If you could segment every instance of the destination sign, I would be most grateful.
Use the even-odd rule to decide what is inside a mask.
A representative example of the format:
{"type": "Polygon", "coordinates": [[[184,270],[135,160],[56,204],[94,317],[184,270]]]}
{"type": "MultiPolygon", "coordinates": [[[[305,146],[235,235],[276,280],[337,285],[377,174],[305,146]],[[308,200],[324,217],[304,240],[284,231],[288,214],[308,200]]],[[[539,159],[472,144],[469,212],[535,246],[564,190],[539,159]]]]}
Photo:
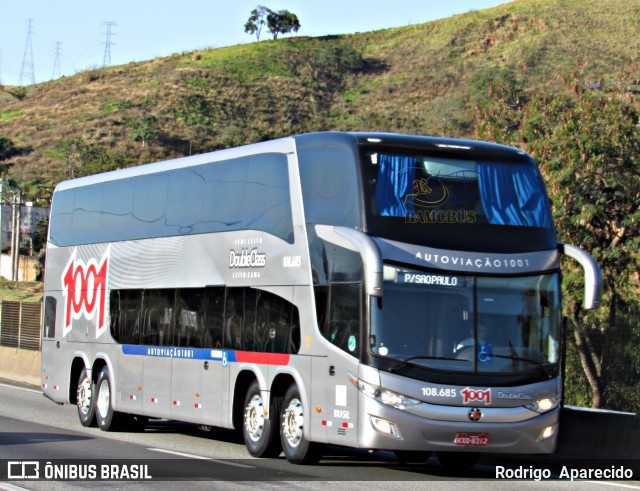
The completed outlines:
{"type": "Polygon", "coordinates": [[[397,283],[445,286],[450,287],[465,286],[464,279],[461,277],[446,275],[406,272],[398,271],[396,281],[397,283]]]}

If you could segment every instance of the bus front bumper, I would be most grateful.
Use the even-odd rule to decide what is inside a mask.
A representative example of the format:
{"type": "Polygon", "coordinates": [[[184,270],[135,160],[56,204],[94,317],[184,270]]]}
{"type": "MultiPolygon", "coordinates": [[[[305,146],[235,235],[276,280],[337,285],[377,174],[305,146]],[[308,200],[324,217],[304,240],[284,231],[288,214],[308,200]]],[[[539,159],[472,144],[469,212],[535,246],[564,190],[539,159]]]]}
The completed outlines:
{"type": "Polygon", "coordinates": [[[411,412],[394,408],[383,404],[361,395],[359,407],[359,444],[360,448],[395,450],[506,453],[543,454],[554,453],[558,431],[559,407],[543,414],[539,414],[526,410],[533,416],[522,420],[522,408],[445,407],[439,406],[439,419],[433,419],[419,415],[428,411],[415,410],[411,412]],[[443,418],[442,414],[448,412],[452,415],[449,420],[443,418]]]}

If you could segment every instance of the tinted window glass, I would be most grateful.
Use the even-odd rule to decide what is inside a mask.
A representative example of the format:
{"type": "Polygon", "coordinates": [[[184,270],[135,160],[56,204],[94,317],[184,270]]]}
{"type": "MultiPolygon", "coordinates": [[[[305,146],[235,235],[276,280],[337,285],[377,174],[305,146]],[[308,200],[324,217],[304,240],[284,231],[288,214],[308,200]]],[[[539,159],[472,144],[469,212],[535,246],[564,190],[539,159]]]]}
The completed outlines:
{"type": "MultiPolygon", "coordinates": [[[[133,216],[139,226],[146,224],[151,225],[162,220],[165,214],[168,186],[171,177],[178,179],[182,176],[179,171],[175,171],[170,174],[169,173],[153,175],[140,176],[135,179],[135,184],[133,206],[133,216]]],[[[152,230],[154,228],[148,227],[152,230]]]]}
{"type": "Polygon", "coordinates": [[[304,206],[305,210],[305,219],[307,223],[336,225],[356,227],[361,225],[359,186],[354,158],[350,149],[344,147],[326,146],[319,147],[304,147],[299,150],[300,172],[304,206]]]}
{"type": "MultiPolygon", "coordinates": [[[[108,185],[109,191],[108,198],[103,201],[102,209],[102,213],[100,217],[100,241],[105,242],[119,240],[120,235],[126,239],[133,234],[126,235],[127,231],[131,231],[135,228],[131,225],[133,218],[132,216],[135,182],[131,179],[113,181],[108,185]]],[[[59,194],[65,195],[75,190],[70,190],[59,194]]],[[[80,234],[74,234],[75,237],[80,234]]]]}
{"type": "MultiPolygon", "coordinates": [[[[322,328],[324,337],[344,351],[354,356],[358,356],[360,341],[361,295],[361,288],[359,283],[351,283],[347,284],[334,284],[330,286],[329,309],[328,316],[322,328]]],[[[318,298],[318,292],[316,292],[316,298],[318,298]]]]}
{"type": "Polygon", "coordinates": [[[196,232],[196,225],[200,221],[202,214],[203,200],[205,183],[201,175],[194,169],[183,169],[175,172],[170,182],[168,191],[166,211],[166,225],[170,230],[172,227],[175,234],[187,234],[196,232]]]}
{"type": "Polygon", "coordinates": [[[243,221],[243,206],[238,206],[238,203],[244,203],[248,168],[248,159],[241,159],[234,161],[234,165],[210,166],[202,170],[205,183],[205,187],[202,216],[202,221],[208,227],[218,230],[233,230],[243,221]]]}
{"type": "Polygon", "coordinates": [[[282,181],[282,163],[274,159],[272,154],[252,156],[249,160],[249,166],[243,202],[244,206],[243,228],[269,231],[288,240],[284,234],[291,226],[290,202],[288,181],[282,181]]]}
{"type": "MultiPolygon", "coordinates": [[[[248,288],[207,287],[203,288],[142,290],[113,290],[110,297],[111,333],[115,340],[123,344],[135,344],[200,348],[219,348],[278,353],[297,353],[300,346],[300,326],[298,309],[285,299],[269,292],[248,288]]],[[[53,302],[53,311],[55,316],[55,299],[49,296],[53,302]]]]}
{"type": "Polygon", "coordinates": [[[243,325],[244,329],[243,336],[243,344],[242,349],[249,351],[260,351],[260,340],[257,335],[256,328],[256,313],[257,291],[249,288],[243,288],[244,292],[244,312],[243,325]]]}
{"type": "Polygon", "coordinates": [[[144,296],[144,290],[121,290],[112,292],[110,300],[112,336],[123,344],[136,344],[140,343],[142,336],[142,329],[146,316],[143,302],[144,296]]]}
{"type": "Polygon", "coordinates": [[[372,153],[369,157],[371,164],[379,169],[377,177],[372,210],[376,215],[406,218],[407,224],[452,223],[486,223],[499,225],[548,228],[551,224],[550,211],[544,185],[535,165],[513,163],[505,164],[448,159],[435,157],[393,155],[382,153],[372,153]]]}
{"type": "Polygon", "coordinates": [[[66,241],[69,236],[69,231],[72,230],[72,225],[75,195],[75,189],[59,192],[54,194],[52,201],[51,223],[50,230],[50,239],[55,245],[66,241]]]}
{"type": "Polygon", "coordinates": [[[371,235],[408,243],[421,244],[442,249],[483,251],[499,253],[510,253],[553,249],[557,245],[547,196],[541,176],[533,160],[525,156],[515,154],[507,160],[476,160],[471,153],[467,159],[432,154],[432,150],[421,151],[403,148],[363,149],[361,154],[367,219],[366,230],[371,235]]]}
{"type": "Polygon", "coordinates": [[[72,225],[73,228],[79,230],[84,234],[97,237],[100,229],[100,223],[99,219],[103,203],[103,186],[99,185],[91,188],[83,188],[77,189],[75,196],[74,209],[72,225]]]}
{"type": "Polygon", "coordinates": [[[43,334],[43,338],[55,338],[56,314],[57,301],[56,301],[55,297],[50,296],[46,296],[44,300],[44,311],[43,334]]]}
{"type": "Polygon", "coordinates": [[[64,246],[123,240],[131,240],[179,235],[254,229],[272,234],[293,243],[293,229],[290,203],[287,158],[285,154],[261,154],[248,157],[107,182],[58,192],[54,198],[51,219],[51,239],[54,244],[64,246]]]}

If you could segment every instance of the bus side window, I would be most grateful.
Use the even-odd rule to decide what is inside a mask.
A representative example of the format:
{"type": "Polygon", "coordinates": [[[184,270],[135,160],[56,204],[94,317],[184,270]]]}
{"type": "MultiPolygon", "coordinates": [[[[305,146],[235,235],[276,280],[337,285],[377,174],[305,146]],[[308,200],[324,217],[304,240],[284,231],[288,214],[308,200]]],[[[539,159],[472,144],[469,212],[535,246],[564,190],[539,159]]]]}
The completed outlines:
{"type": "Polygon", "coordinates": [[[250,288],[244,288],[244,304],[243,327],[243,345],[242,349],[249,351],[260,351],[259,345],[259,341],[256,330],[256,312],[258,292],[257,290],[250,288]]]}
{"type": "Polygon", "coordinates": [[[260,344],[258,350],[273,353],[289,353],[292,345],[293,311],[296,308],[290,302],[278,296],[264,291],[260,291],[258,300],[256,333],[260,344]]]}
{"type": "Polygon", "coordinates": [[[224,347],[230,349],[243,349],[243,340],[242,342],[243,328],[244,300],[244,292],[243,288],[228,288],[226,294],[224,322],[224,347]]]}
{"type": "Polygon", "coordinates": [[[169,289],[164,290],[146,290],[145,310],[146,328],[150,345],[169,346],[173,344],[173,316],[175,301],[175,290],[169,289]]]}
{"type": "Polygon", "coordinates": [[[257,291],[257,305],[255,331],[257,346],[255,347],[256,351],[269,352],[273,352],[274,343],[276,335],[276,327],[278,320],[280,302],[278,297],[265,291],[257,291]]]}
{"type": "Polygon", "coordinates": [[[361,291],[360,284],[356,283],[350,283],[348,284],[335,284],[331,285],[329,304],[329,319],[324,334],[327,339],[342,350],[356,356],[359,348],[360,334],[360,317],[361,291]]]}
{"type": "Polygon", "coordinates": [[[224,295],[225,291],[224,287],[207,287],[205,291],[203,314],[204,336],[203,347],[208,348],[221,348],[223,340],[224,310],[224,295]]]}
{"type": "Polygon", "coordinates": [[[112,333],[117,341],[123,344],[139,344],[141,339],[141,334],[143,315],[143,290],[121,290],[112,293],[113,309],[115,306],[115,311],[112,310],[112,333]]]}
{"type": "Polygon", "coordinates": [[[317,324],[319,329],[323,336],[328,338],[327,334],[327,328],[326,324],[327,318],[328,301],[329,297],[329,286],[314,286],[315,301],[317,324]]]}
{"type": "Polygon", "coordinates": [[[43,329],[42,338],[55,338],[56,316],[57,301],[55,297],[51,296],[46,296],[44,300],[44,316],[43,329]]]}
{"type": "Polygon", "coordinates": [[[292,306],[292,310],[291,325],[287,342],[287,345],[284,352],[290,354],[297,354],[300,349],[301,340],[300,327],[300,321],[298,308],[296,306],[292,306]]]}
{"type": "MultiPolygon", "coordinates": [[[[211,342],[205,340],[207,325],[214,319],[208,319],[215,316],[211,299],[211,292],[212,288],[188,288],[177,291],[176,307],[177,316],[176,321],[176,341],[177,345],[198,348],[202,348],[205,342],[211,342]]],[[[221,314],[221,302],[218,306],[218,313],[221,314]]]]}

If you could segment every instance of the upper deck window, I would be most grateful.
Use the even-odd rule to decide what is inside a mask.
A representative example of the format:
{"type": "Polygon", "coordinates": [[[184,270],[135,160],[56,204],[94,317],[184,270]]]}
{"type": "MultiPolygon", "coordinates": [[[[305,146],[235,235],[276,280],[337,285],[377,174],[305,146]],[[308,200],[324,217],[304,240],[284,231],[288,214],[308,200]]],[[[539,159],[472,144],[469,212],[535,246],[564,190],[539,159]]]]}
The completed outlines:
{"type": "Polygon", "coordinates": [[[50,241],[59,246],[65,246],[239,230],[259,230],[293,243],[293,233],[287,155],[278,153],[265,153],[235,159],[109,181],[58,191],[54,197],[51,218],[50,241]]]}
{"type": "Polygon", "coordinates": [[[409,223],[432,221],[442,223],[460,221],[467,223],[486,222],[492,225],[522,226],[548,228],[551,223],[549,206],[544,188],[536,168],[526,164],[504,164],[456,160],[433,157],[423,157],[381,154],[371,154],[372,163],[378,162],[379,169],[375,190],[375,205],[378,216],[405,217],[409,223]]]}
{"type": "Polygon", "coordinates": [[[533,161],[494,162],[487,158],[461,159],[412,153],[390,151],[363,151],[363,171],[367,180],[367,230],[370,234],[390,239],[450,249],[507,252],[550,249],[556,246],[549,202],[540,173],[533,161]]]}

